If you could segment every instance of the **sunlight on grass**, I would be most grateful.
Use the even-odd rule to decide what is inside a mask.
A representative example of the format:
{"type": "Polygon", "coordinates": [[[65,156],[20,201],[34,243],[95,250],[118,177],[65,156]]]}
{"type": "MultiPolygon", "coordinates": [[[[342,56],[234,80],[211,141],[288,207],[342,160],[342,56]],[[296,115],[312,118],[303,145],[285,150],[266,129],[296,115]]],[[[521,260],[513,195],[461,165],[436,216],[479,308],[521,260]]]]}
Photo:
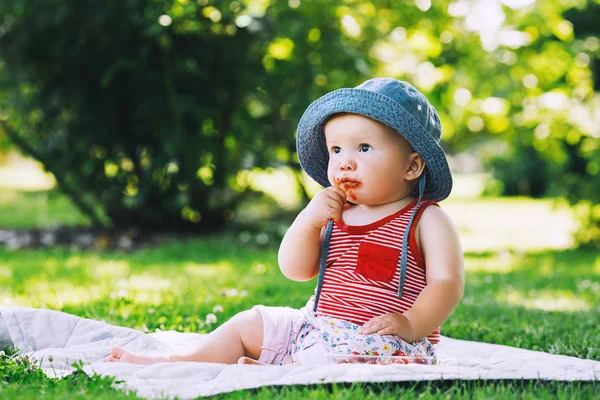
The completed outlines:
{"type": "Polygon", "coordinates": [[[264,170],[256,168],[251,171],[241,171],[246,175],[251,187],[255,190],[263,192],[273,198],[281,207],[291,209],[296,208],[301,200],[293,171],[289,168],[269,169],[264,170]]]}
{"type": "Polygon", "coordinates": [[[7,306],[32,307],[37,307],[59,309],[66,305],[84,305],[90,303],[103,297],[101,290],[96,286],[74,287],[72,283],[65,280],[50,284],[39,281],[30,280],[26,284],[32,284],[28,291],[21,294],[14,294],[6,293],[0,296],[0,305],[7,306]]]}
{"type": "Polygon", "coordinates": [[[28,303],[20,303],[15,297],[5,293],[6,294],[0,295],[0,305],[3,306],[18,306],[16,305],[22,306],[26,306],[30,304],[28,303]]]}
{"type": "Polygon", "coordinates": [[[124,299],[138,305],[167,304],[173,302],[173,297],[185,287],[185,283],[180,280],[178,282],[168,279],[160,279],[147,275],[141,276],[133,276],[129,279],[120,279],[108,295],[113,300],[117,300],[124,299]]]}
{"type": "Polygon", "coordinates": [[[8,281],[11,277],[12,279],[12,269],[7,265],[0,265],[0,283],[4,280],[8,281]]]}
{"type": "Polygon", "coordinates": [[[56,181],[53,174],[44,171],[42,164],[30,158],[26,158],[15,152],[8,154],[3,162],[0,166],[0,189],[36,190],[49,190],[55,187],[56,181]]]}
{"type": "Polygon", "coordinates": [[[486,257],[469,257],[468,254],[465,258],[465,271],[470,272],[506,273],[513,271],[518,269],[518,265],[515,261],[515,256],[507,250],[492,253],[486,257]]]}
{"type": "Polygon", "coordinates": [[[70,279],[60,279],[54,278],[49,280],[47,276],[42,276],[38,277],[33,277],[27,280],[23,286],[28,290],[24,293],[30,296],[42,298],[44,302],[57,304],[61,306],[65,304],[81,304],[90,302],[101,295],[99,288],[95,285],[89,285],[75,286],[70,279]]]}
{"type": "MultiPolygon", "coordinates": [[[[126,298],[130,300],[135,304],[139,306],[148,305],[152,305],[164,303],[168,303],[172,297],[172,293],[165,288],[161,290],[155,290],[151,291],[143,290],[134,290],[130,292],[125,290],[121,290],[116,294],[120,297],[126,298]]],[[[115,292],[110,294],[114,296],[115,292]]]]}
{"type": "Polygon", "coordinates": [[[466,252],[473,251],[511,249],[527,250],[548,249],[563,249],[573,246],[572,233],[577,226],[572,212],[566,207],[555,207],[553,200],[538,200],[522,198],[496,199],[481,198],[468,200],[464,199],[457,200],[449,199],[441,204],[442,208],[448,212],[458,228],[463,248],[466,252]]]}
{"type": "Polygon", "coordinates": [[[83,268],[85,264],[83,264],[89,262],[89,261],[86,257],[85,261],[80,255],[75,255],[70,257],[69,257],[64,265],[67,269],[76,269],[83,268]]]}
{"type": "Polygon", "coordinates": [[[7,228],[25,229],[34,228],[54,228],[60,226],[88,226],[90,223],[87,217],[83,216],[68,198],[57,191],[51,191],[29,192],[25,191],[11,190],[0,188],[0,229],[7,228]]]}
{"type": "Polygon", "coordinates": [[[252,267],[253,272],[257,274],[258,275],[263,275],[267,273],[269,269],[264,263],[254,263],[252,267]]]}
{"type": "MultiPolygon", "coordinates": [[[[55,289],[56,304],[60,307],[67,305],[86,304],[102,297],[102,293],[98,287],[94,285],[81,288],[70,285],[65,281],[63,284],[55,289]]],[[[44,300],[48,302],[48,299],[44,300]]]]}
{"type": "Polygon", "coordinates": [[[93,265],[91,274],[95,278],[99,280],[115,280],[127,277],[130,272],[130,265],[128,261],[107,260],[93,265]]]}
{"type": "Polygon", "coordinates": [[[453,174],[453,187],[450,195],[450,199],[471,199],[480,197],[484,189],[486,180],[490,179],[489,174],[479,173],[470,173],[466,174],[453,174]]]}
{"type": "Polygon", "coordinates": [[[509,289],[504,291],[497,296],[497,300],[513,305],[522,306],[528,309],[536,309],[546,311],[566,311],[570,312],[579,311],[589,311],[593,308],[585,299],[577,296],[571,292],[563,290],[532,290],[525,292],[512,289],[509,289]]]}
{"type": "Polygon", "coordinates": [[[227,261],[217,262],[219,263],[206,264],[192,263],[190,262],[183,265],[185,273],[191,277],[202,278],[210,278],[218,276],[227,275],[234,273],[232,263],[227,261]]]}
{"type": "Polygon", "coordinates": [[[119,281],[119,286],[123,286],[132,289],[158,291],[168,289],[173,285],[173,281],[169,279],[163,278],[159,278],[153,275],[149,274],[134,274],[129,277],[129,279],[123,279],[119,281]]]}

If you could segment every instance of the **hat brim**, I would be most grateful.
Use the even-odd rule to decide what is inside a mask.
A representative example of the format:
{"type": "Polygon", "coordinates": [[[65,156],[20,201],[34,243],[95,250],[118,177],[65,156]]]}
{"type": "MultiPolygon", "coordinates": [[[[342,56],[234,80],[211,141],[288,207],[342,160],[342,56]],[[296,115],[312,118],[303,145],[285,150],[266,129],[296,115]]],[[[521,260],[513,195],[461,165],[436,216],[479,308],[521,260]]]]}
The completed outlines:
{"type": "Polygon", "coordinates": [[[425,194],[429,200],[440,201],[448,197],[452,188],[452,178],[445,153],[439,144],[407,110],[400,104],[384,95],[364,89],[346,88],[331,92],[314,101],[306,110],[299,123],[297,135],[297,150],[300,163],[302,167],[310,177],[324,187],[330,186],[327,174],[329,155],[325,144],[324,125],[328,118],[334,114],[341,113],[349,113],[358,114],[378,121],[394,129],[408,141],[416,152],[420,154],[426,164],[428,174],[425,194]]]}

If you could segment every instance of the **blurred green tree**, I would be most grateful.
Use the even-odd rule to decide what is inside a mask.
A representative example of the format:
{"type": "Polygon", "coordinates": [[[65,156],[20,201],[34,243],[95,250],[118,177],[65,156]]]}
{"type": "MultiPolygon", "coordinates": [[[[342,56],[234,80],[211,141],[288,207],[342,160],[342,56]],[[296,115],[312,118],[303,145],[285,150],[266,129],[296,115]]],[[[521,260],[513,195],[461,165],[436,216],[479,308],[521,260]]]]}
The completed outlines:
{"type": "Polygon", "coordinates": [[[39,160],[56,176],[58,184],[95,223],[117,228],[214,230],[230,219],[237,204],[249,193],[248,183],[238,171],[256,166],[291,165],[298,169],[294,151],[294,129],[302,109],[316,96],[333,87],[352,85],[370,72],[361,50],[347,42],[340,29],[334,0],[327,8],[316,2],[292,2],[244,1],[130,0],[124,1],[30,0],[11,0],[0,3],[0,57],[4,74],[0,83],[4,110],[11,115],[0,127],[23,151],[39,160]]]}
{"type": "MultiPolygon", "coordinates": [[[[560,180],[562,193],[575,207],[581,223],[581,227],[574,236],[578,243],[593,246],[600,248],[600,130],[598,123],[600,108],[600,99],[598,95],[600,88],[600,26],[597,21],[600,14],[600,4],[596,2],[585,2],[585,7],[576,7],[569,9],[565,12],[565,18],[573,23],[576,40],[573,44],[573,50],[577,53],[575,57],[576,64],[590,66],[592,88],[594,96],[589,96],[591,105],[591,111],[597,118],[586,121],[595,125],[591,130],[587,130],[580,134],[579,130],[574,130],[567,135],[566,145],[569,157],[560,180]]],[[[577,77],[589,81],[588,71],[577,77]]]]}
{"type": "Polygon", "coordinates": [[[600,173],[600,95],[597,91],[600,81],[594,79],[594,69],[600,57],[600,41],[596,22],[599,6],[597,0],[550,1],[538,2],[530,0],[443,1],[414,1],[415,7],[393,8],[387,19],[391,31],[380,37],[369,52],[378,60],[376,74],[393,76],[411,81],[426,94],[440,112],[444,131],[445,148],[451,153],[467,150],[481,155],[485,164],[495,178],[491,183],[494,193],[503,195],[548,196],[565,198],[574,206],[583,223],[575,238],[582,244],[600,245],[600,190],[598,184],[600,173]]]}
{"type": "Polygon", "coordinates": [[[600,100],[593,72],[600,54],[600,42],[593,18],[597,0],[546,1],[516,0],[449,1],[333,0],[326,3],[314,0],[244,0],[229,2],[217,0],[129,0],[108,2],[65,0],[5,0],[0,5],[0,101],[11,114],[1,126],[14,143],[44,163],[61,185],[94,220],[117,226],[168,229],[211,229],[222,225],[249,190],[243,169],[287,165],[298,171],[292,132],[305,107],[318,96],[333,89],[355,85],[367,77],[386,75],[411,81],[430,98],[442,117],[444,147],[451,153],[480,148],[493,155],[487,162],[497,178],[494,184],[504,195],[565,196],[580,212],[585,223],[578,240],[596,244],[600,238],[600,193],[596,184],[600,170],[598,109],[600,100]],[[584,19],[591,28],[579,31],[584,19]]]}

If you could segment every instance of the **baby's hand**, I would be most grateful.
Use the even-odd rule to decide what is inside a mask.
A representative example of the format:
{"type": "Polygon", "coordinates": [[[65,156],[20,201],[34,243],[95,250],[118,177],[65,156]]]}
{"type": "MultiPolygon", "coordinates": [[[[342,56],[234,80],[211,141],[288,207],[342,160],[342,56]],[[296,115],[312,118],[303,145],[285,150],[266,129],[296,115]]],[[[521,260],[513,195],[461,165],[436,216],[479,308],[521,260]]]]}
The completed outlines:
{"type": "Polygon", "coordinates": [[[110,355],[106,359],[107,362],[121,362],[139,364],[148,365],[157,363],[168,362],[169,360],[167,355],[154,354],[142,355],[138,355],[122,348],[118,347],[114,347],[110,349],[110,355]]]}
{"type": "Polygon", "coordinates": [[[335,221],[341,219],[342,211],[351,207],[346,201],[346,195],[344,191],[337,187],[331,186],[320,191],[315,195],[304,211],[305,218],[307,218],[309,223],[316,228],[320,229],[330,221],[335,221]]]}
{"type": "Polygon", "coordinates": [[[414,336],[410,322],[404,315],[396,313],[390,313],[375,317],[368,321],[358,329],[357,333],[363,335],[367,335],[375,333],[382,335],[391,335],[393,334],[398,336],[407,342],[412,343],[414,340],[414,336]]]}

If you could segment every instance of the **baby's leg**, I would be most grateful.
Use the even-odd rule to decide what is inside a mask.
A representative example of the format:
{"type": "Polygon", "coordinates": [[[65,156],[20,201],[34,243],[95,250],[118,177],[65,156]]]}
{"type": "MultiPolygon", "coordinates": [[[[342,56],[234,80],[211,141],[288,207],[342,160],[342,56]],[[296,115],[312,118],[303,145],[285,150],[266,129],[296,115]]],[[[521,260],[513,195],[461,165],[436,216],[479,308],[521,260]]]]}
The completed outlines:
{"type": "Polygon", "coordinates": [[[263,339],[263,319],[257,310],[248,310],[237,314],[214,331],[204,337],[199,346],[184,354],[175,354],[161,359],[151,355],[137,355],[122,349],[112,349],[108,361],[116,361],[131,362],[141,364],[151,364],[157,362],[193,361],[234,364],[242,357],[247,357],[257,360],[260,356],[263,339]]]}
{"type": "Polygon", "coordinates": [[[238,362],[239,358],[245,356],[255,359],[259,359],[263,340],[263,324],[262,319],[258,311],[254,310],[248,310],[237,314],[217,329],[206,336],[201,342],[199,347],[187,354],[171,357],[171,361],[197,361],[234,364],[238,362]]]}

